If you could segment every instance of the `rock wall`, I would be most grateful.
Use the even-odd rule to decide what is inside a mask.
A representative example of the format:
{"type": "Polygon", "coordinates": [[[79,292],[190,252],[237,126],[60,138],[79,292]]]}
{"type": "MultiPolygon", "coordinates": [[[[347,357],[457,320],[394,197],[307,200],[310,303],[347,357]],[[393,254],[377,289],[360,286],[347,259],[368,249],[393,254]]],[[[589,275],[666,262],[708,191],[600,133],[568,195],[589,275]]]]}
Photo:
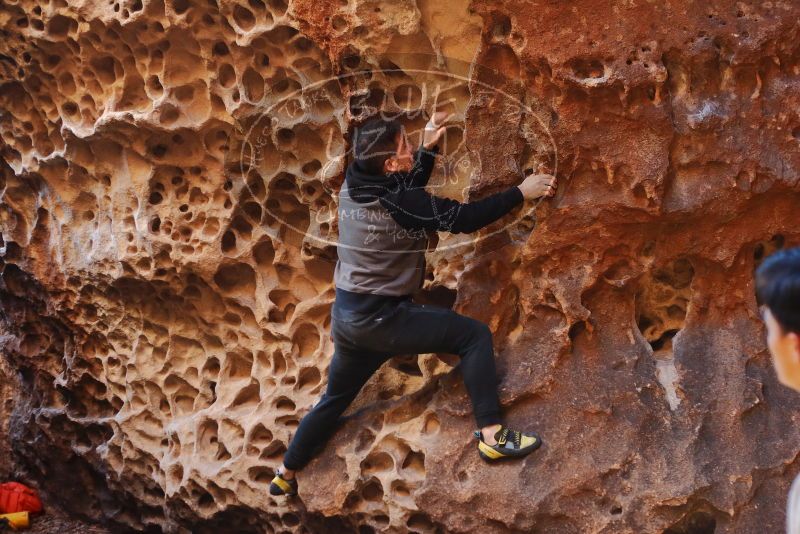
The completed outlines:
{"type": "Polygon", "coordinates": [[[800,243],[800,5],[796,2],[574,2],[403,1],[147,0],[6,0],[0,7],[0,208],[1,256],[0,471],[24,475],[70,511],[124,532],[329,532],[744,533],[781,531],[787,485],[800,468],[799,398],[775,381],[753,295],[752,270],[771,250],[800,243]],[[524,168],[556,172],[561,183],[555,199],[527,205],[477,235],[443,235],[428,253],[429,273],[419,299],[453,307],[492,326],[506,421],[542,432],[546,446],[523,461],[488,467],[479,460],[470,436],[474,422],[455,356],[398,357],[372,377],[331,442],[299,476],[300,501],[273,500],[266,487],[298,422],[323,391],[332,347],[328,332],[336,238],[335,195],[342,181],[353,124],[377,105],[407,113],[412,132],[436,103],[457,114],[430,187],[455,199],[473,199],[519,181],[524,168]]]}

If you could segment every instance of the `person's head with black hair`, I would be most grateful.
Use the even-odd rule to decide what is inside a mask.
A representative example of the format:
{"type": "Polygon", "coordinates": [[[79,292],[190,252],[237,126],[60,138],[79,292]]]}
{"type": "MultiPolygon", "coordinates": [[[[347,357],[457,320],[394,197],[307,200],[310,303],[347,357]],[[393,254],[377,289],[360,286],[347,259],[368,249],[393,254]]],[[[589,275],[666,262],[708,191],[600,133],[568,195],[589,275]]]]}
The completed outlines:
{"type": "Polygon", "coordinates": [[[768,257],[756,270],[756,296],[768,331],[767,342],[771,353],[778,378],[784,385],[800,391],[800,247],[782,250],[768,257]]]}
{"type": "Polygon", "coordinates": [[[413,152],[403,125],[398,118],[388,118],[379,113],[372,116],[363,123],[355,127],[352,139],[356,163],[360,169],[369,174],[379,175],[391,172],[409,171],[413,164],[413,152]]]}

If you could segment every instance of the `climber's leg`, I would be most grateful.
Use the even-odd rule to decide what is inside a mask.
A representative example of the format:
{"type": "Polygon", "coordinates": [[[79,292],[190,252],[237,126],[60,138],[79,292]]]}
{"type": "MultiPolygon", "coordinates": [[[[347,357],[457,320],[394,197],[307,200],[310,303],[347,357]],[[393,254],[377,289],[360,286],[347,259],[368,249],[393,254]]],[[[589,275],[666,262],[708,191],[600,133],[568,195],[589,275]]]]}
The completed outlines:
{"type": "Polygon", "coordinates": [[[383,347],[386,351],[394,355],[400,354],[443,353],[457,354],[461,358],[460,365],[465,385],[471,400],[474,418],[480,428],[498,424],[501,422],[494,354],[491,331],[486,324],[443,307],[417,303],[407,300],[397,305],[393,312],[385,317],[383,327],[372,331],[371,343],[363,346],[370,348],[383,347]]]}
{"type": "Polygon", "coordinates": [[[349,350],[340,344],[335,344],[334,354],[329,367],[327,389],[316,404],[302,419],[292,439],[284,458],[284,466],[291,470],[299,470],[307,464],[316,449],[325,443],[337,427],[340,416],[353,401],[364,384],[388,357],[385,353],[375,351],[349,350]]]}
{"type": "Polygon", "coordinates": [[[397,306],[395,311],[385,318],[384,330],[373,330],[372,335],[377,337],[373,344],[364,346],[381,346],[393,354],[441,352],[460,355],[460,364],[465,384],[473,406],[473,413],[479,429],[474,433],[479,439],[478,449],[481,457],[487,461],[524,456],[537,449],[543,443],[535,433],[513,430],[501,424],[494,354],[491,331],[486,324],[442,307],[405,301],[397,306]]]}

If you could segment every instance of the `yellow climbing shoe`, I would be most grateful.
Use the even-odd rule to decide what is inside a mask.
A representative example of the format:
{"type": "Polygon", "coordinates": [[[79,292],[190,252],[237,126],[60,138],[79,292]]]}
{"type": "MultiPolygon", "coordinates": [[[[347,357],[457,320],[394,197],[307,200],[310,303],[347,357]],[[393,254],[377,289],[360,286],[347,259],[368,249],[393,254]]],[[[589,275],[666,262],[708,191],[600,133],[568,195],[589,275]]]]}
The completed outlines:
{"type": "Polygon", "coordinates": [[[481,458],[488,462],[491,462],[505,458],[517,458],[522,457],[532,452],[540,447],[542,443],[541,437],[533,433],[524,433],[501,426],[500,430],[495,433],[494,437],[497,442],[495,445],[490,445],[483,441],[480,429],[473,432],[478,441],[478,450],[481,458]]]}
{"type": "Polygon", "coordinates": [[[298,486],[296,477],[289,480],[282,477],[280,473],[276,473],[270,484],[269,490],[271,495],[279,496],[280,495],[292,496],[297,494],[298,486]]]}

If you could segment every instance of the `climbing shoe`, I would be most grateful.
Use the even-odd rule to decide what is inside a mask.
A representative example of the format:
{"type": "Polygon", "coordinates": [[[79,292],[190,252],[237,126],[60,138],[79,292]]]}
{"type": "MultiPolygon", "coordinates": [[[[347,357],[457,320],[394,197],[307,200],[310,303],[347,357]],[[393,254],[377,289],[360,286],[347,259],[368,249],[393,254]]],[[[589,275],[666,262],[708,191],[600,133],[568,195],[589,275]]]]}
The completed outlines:
{"type": "Polygon", "coordinates": [[[284,479],[280,473],[276,473],[270,484],[269,490],[271,495],[277,496],[280,495],[292,496],[297,494],[298,486],[296,477],[290,480],[284,479]]]}
{"type": "Polygon", "coordinates": [[[495,433],[494,437],[497,442],[495,445],[490,445],[483,441],[480,429],[474,432],[475,437],[479,440],[478,444],[478,448],[481,458],[488,462],[491,462],[505,458],[518,458],[526,455],[539,448],[542,442],[538,435],[531,433],[524,433],[510,429],[507,427],[503,426],[495,433]]]}

